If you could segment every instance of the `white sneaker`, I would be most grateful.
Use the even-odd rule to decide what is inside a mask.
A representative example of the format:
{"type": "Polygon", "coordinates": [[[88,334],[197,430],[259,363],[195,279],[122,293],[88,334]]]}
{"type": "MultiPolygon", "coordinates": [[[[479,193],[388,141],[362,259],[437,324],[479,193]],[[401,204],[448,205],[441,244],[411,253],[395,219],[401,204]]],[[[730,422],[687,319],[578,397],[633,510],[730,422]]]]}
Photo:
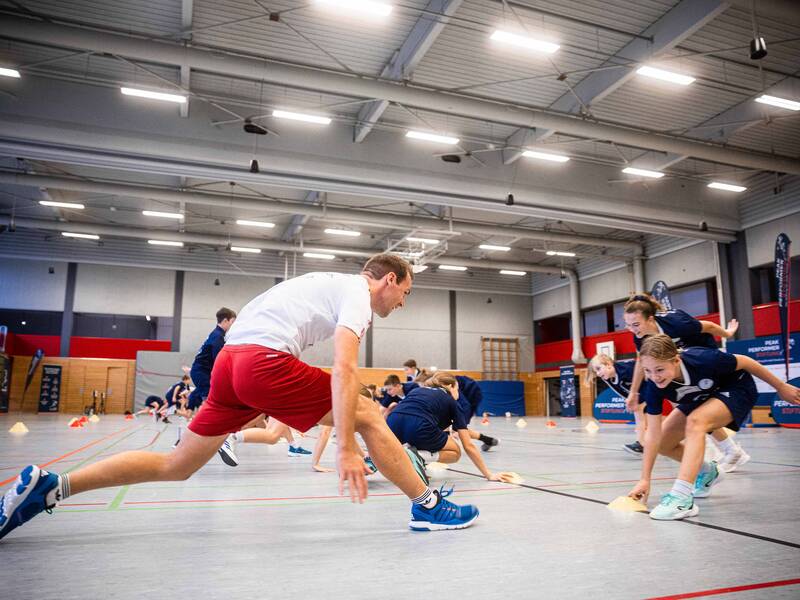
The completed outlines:
{"type": "Polygon", "coordinates": [[[218,452],[219,455],[225,464],[234,467],[239,465],[239,461],[234,451],[235,439],[232,435],[229,435],[227,439],[223,443],[218,452]]]}
{"type": "Polygon", "coordinates": [[[719,468],[723,471],[727,473],[733,472],[739,467],[747,463],[752,457],[739,447],[736,451],[730,453],[724,454],[718,464],[719,468]]]}

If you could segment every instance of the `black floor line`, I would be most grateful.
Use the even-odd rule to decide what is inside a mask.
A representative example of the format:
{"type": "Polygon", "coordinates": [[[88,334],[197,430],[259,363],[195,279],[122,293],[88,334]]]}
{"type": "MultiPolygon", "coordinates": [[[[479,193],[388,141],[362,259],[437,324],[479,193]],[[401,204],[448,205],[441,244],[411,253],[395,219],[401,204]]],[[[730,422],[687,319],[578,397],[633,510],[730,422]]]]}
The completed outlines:
{"type": "MultiPolygon", "coordinates": [[[[683,519],[679,522],[706,528],[769,542],[780,545],[800,549],[800,543],[796,543],[733,529],[702,522],[694,521],[687,519],[683,519]]],[[[608,503],[604,501],[554,490],[522,483],[520,484],[511,484],[524,488],[547,493],[572,498],[606,506],[608,503]]],[[[459,470],[448,467],[448,470],[457,473],[471,476],[483,479],[483,475],[459,470]]]]}
{"type": "Polygon", "coordinates": [[[760,464],[776,466],[782,466],[789,467],[800,468],[800,465],[769,462],[763,461],[752,461],[751,459],[750,464],[760,464]]]}

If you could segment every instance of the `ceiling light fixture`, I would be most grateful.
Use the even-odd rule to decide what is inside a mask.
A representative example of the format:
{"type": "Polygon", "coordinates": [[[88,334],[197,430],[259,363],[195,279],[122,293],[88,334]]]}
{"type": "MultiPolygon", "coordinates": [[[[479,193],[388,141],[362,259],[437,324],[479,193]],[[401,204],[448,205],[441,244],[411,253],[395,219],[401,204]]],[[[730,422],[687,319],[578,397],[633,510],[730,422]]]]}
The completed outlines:
{"type": "Polygon", "coordinates": [[[519,276],[523,276],[527,274],[525,271],[507,270],[499,270],[500,274],[507,275],[519,276]]]}
{"type": "Polygon", "coordinates": [[[332,254],[318,253],[310,252],[306,252],[302,255],[307,258],[311,258],[327,260],[332,260],[336,258],[336,256],[332,254]]]}
{"type": "Polygon", "coordinates": [[[272,116],[278,118],[325,125],[331,124],[332,118],[307,114],[281,110],[273,110],[272,116]]]}
{"type": "Polygon", "coordinates": [[[20,74],[18,70],[7,68],[0,68],[0,76],[3,76],[16,78],[20,78],[20,74]]]}
{"type": "Polygon", "coordinates": [[[362,232],[352,230],[348,230],[332,228],[327,228],[323,231],[327,234],[343,236],[356,237],[360,236],[362,232]]]}
{"type": "Polygon", "coordinates": [[[757,102],[777,107],[795,111],[800,110],[800,102],[774,96],[764,94],[754,100],[757,102]]]}
{"type": "Polygon", "coordinates": [[[249,220],[237,219],[236,224],[244,226],[250,226],[266,228],[274,228],[276,224],[269,222],[253,221],[249,220]]]}
{"type": "Polygon", "coordinates": [[[316,0],[321,4],[326,5],[332,8],[340,8],[354,12],[365,13],[375,16],[388,16],[393,9],[392,5],[370,0],[316,0]]]}
{"type": "Polygon", "coordinates": [[[555,53],[560,47],[558,44],[537,39],[500,30],[496,30],[491,36],[490,39],[497,42],[501,42],[539,52],[543,52],[547,54],[555,53]]]}
{"type": "Polygon", "coordinates": [[[180,220],[184,219],[184,215],[180,213],[162,212],[159,211],[143,210],[142,213],[145,216],[155,217],[162,218],[168,218],[173,219],[180,220]]]}
{"type": "Polygon", "coordinates": [[[133,88],[123,87],[119,89],[123,95],[133,96],[182,104],[187,102],[187,97],[182,95],[151,91],[133,88]]]}
{"type": "Polygon", "coordinates": [[[62,236],[70,238],[74,238],[94,240],[98,240],[100,239],[99,235],[93,234],[78,233],[68,232],[62,232],[62,236]]]}
{"type": "Polygon", "coordinates": [[[39,204],[44,206],[75,209],[84,209],[86,205],[79,203],[60,202],[54,201],[40,200],[39,204]]]}
{"type": "Polygon", "coordinates": [[[428,265],[412,265],[412,271],[414,274],[418,274],[428,269],[428,265]]]}
{"type": "Polygon", "coordinates": [[[567,156],[556,154],[548,153],[530,150],[525,150],[522,155],[525,157],[532,158],[554,162],[564,163],[571,159],[567,156]]]}
{"type": "Polygon", "coordinates": [[[247,253],[252,253],[257,254],[263,251],[259,248],[246,247],[230,246],[230,250],[234,252],[247,253]]]}
{"type": "Polygon", "coordinates": [[[550,250],[545,253],[549,256],[575,257],[576,255],[574,252],[556,251],[550,250]]]}
{"type": "Polygon", "coordinates": [[[664,173],[660,172],[643,169],[632,167],[627,167],[622,170],[623,173],[642,176],[652,178],[660,178],[664,176],[664,173]]]}
{"type": "Polygon", "coordinates": [[[468,267],[464,266],[450,265],[442,264],[444,265],[439,265],[438,269],[440,270],[459,271],[466,271],[468,267]]]}
{"type": "Polygon", "coordinates": [[[694,82],[696,78],[686,75],[648,66],[643,66],[636,70],[637,74],[681,85],[688,85],[694,82]]]}
{"type": "Polygon", "coordinates": [[[460,140],[456,137],[444,136],[431,133],[413,130],[409,130],[406,134],[406,138],[416,139],[452,145],[458,144],[460,140]]]}
{"type": "Polygon", "coordinates": [[[490,244],[480,244],[479,247],[480,249],[492,251],[501,251],[506,252],[511,250],[511,247],[507,246],[494,245],[490,244]]]}
{"type": "Polygon", "coordinates": [[[169,246],[176,247],[183,247],[184,243],[179,241],[159,240],[147,240],[147,243],[153,245],[169,246]]]}
{"type": "Polygon", "coordinates": [[[706,185],[710,188],[740,193],[748,189],[744,186],[737,185],[720,182],[712,182],[706,185]]]}

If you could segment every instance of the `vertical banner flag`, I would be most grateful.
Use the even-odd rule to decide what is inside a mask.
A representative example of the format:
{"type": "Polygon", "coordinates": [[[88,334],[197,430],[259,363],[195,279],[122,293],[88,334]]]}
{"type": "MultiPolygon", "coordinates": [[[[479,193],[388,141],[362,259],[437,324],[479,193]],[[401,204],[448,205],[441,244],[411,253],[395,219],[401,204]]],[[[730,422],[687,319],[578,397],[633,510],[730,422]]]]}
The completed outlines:
{"type": "Polygon", "coordinates": [[[560,369],[560,383],[561,417],[576,417],[576,398],[577,396],[574,377],[575,375],[575,366],[562,366],[560,369]]]}
{"type": "Polygon", "coordinates": [[[11,371],[11,360],[9,356],[3,353],[0,353],[0,413],[7,413],[9,408],[10,383],[11,371]]]}
{"type": "Polygon", "coordinates": [[[785,233],[780,233],[776,239],[775,254],[776,287],[778,296],[778,306],[781,328],[782,347],[785,363],[785,380],[789,381],[789,319],[790,273],[790,249],[791,241],[785,233]]]}
{"type": "Polygon", "coordinates": [[[59,365],[43,365],[42,370],[42,377],[40,387],[39,405],[38,412],[58,412],[60,400],[62,367],[59,365]]]}
{"type": "Polygon", "coordinates": [[[670,291],[667,285],[664,281],[660,280],[654,284],[651,293],[654,299],[664,306],[666,310],[672,310],[673,308],[671,301],[670,291]]]}
{"type": "Polygon", "coordinates": [[[36,369],[41,361],[44,355],[44,351],[41,349],[37,349],[32,358],[29,367],[27,374],[22,396],[24,396],[33,378],[34,373],[36,369]]]}

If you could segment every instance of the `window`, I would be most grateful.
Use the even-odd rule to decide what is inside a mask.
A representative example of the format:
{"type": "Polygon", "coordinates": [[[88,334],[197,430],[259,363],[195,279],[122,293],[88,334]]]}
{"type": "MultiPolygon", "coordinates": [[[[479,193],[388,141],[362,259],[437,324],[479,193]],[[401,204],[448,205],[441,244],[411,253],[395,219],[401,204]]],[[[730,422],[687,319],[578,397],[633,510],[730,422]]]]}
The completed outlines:
{"type": "Polygon", "coordinates": [[[567,315],[563,315],[540,320],[534,322],[534,339],[536,344],[546,343],[567,340],[571,339],[571,318],[567,315]]]}
{"type": "Polygon", "coordinates": [[[586,336],[608,333],[608,322],[607,309],[605,306],[600,308],[584,312],[583,314],[584,324],[584,328],[583,335],[586,336]]]}
{"type": "Polygon", "coordinates": [[[670,294],[673,308],[682,310],[694,316],[699,315],[705,315],[717,311],[716,292],[716,286],[712,280],[673,289],[670,294]]]}
{"type": "MultiPolygon", "coordinates": [[[[777,302],[777,288],[775,278],[775,270],[774,263],[750,269],[750,280],[751,286],[752,304],[755,305],[777,302]]],[[[800,276],[796,275],[800,272],[800,256],[791,257],[790,266],[790,282],[791,290],[790,297],[793,299],[800,299],[800,276]]]]}
{"type": "Polygon", "coordinates": [[[160,333],[167,327],[171,331],[172,317],[153,317],[148,321],[145,316],[123,315],[113,315],[86,313],[75,313],[74,318],[72,335],[78,337],[90,337],[136,339],[164,339],[160,333]]]}
{"type": "Polygon", "coordinates": [[[0,309],[0,325],[7,325],[9,333],[21,334],[44,335],[53,335],[57,336],[61,334],[62,312],[7,309],[0,309]]]}

